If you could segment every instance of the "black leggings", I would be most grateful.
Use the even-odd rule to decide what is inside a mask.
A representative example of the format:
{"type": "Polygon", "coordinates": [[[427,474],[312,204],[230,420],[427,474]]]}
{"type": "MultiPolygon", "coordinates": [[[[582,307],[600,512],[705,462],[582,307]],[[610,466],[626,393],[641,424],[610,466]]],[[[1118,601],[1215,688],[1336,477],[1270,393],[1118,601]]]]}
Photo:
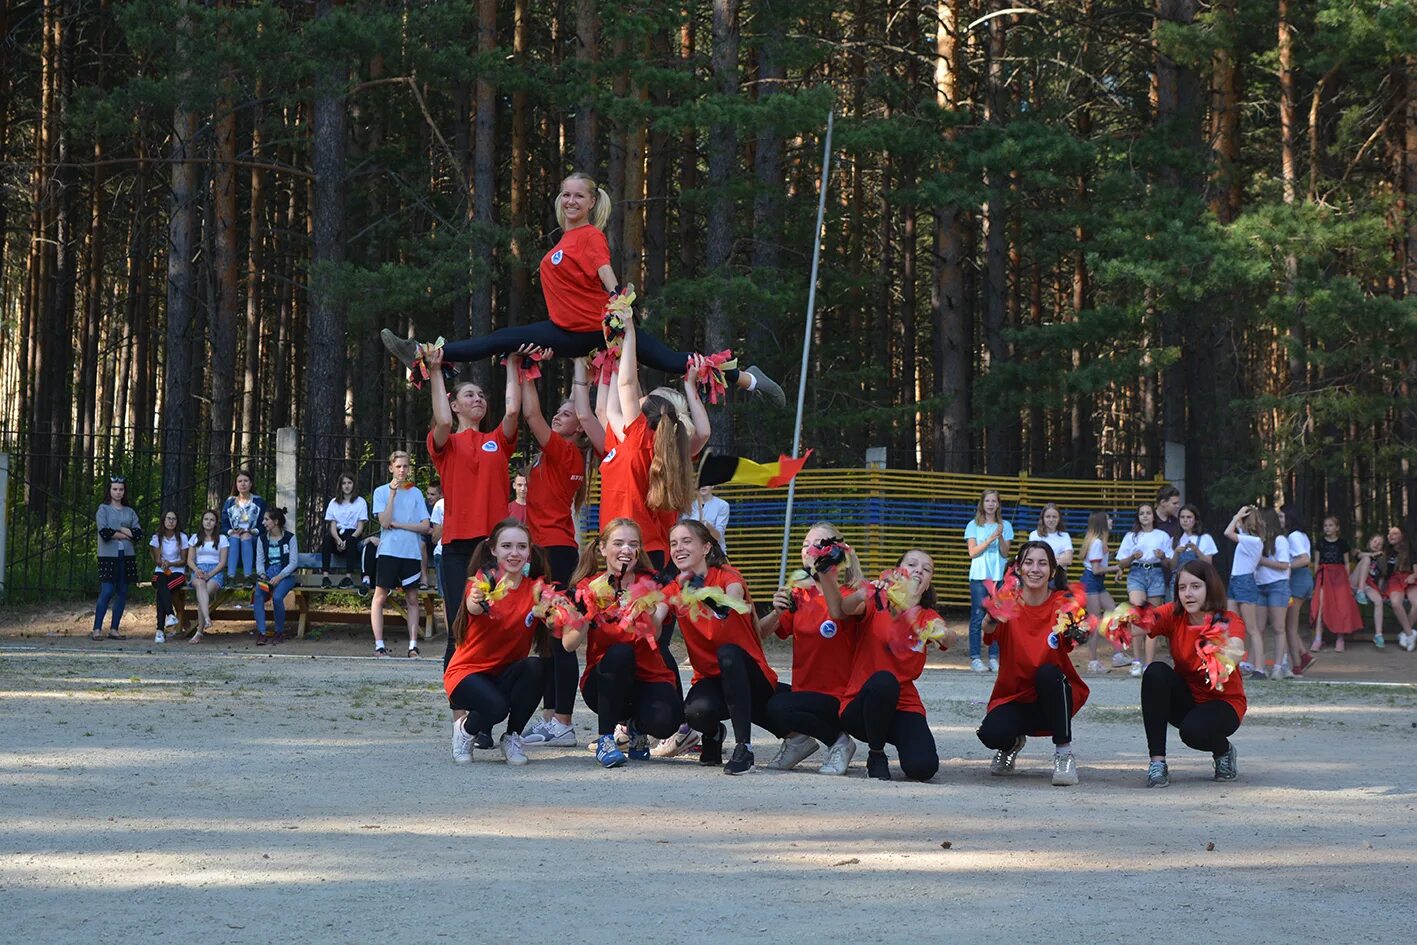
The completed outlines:
{"type": "Polygon", "coordinates": [[[638,731],[659,738],[668,738],[678,730],[684,719],[684,704],[674,684],[641,682],[635,679],[636,655],[632,644],[621,643],[610,646],[587,676],[583,692],[586,703],[598,715],[598,731],[600,735],[613,734],[617,722],[630,721],[638,731]]]}
{"type": "Polygon", "coordinates": [[[805,734],[829,746],[839,738],[842,732],[839,701],[834,697],[823,693],[791,690],[774,695],[766,707],[768,717],[776,728],[785,732],[805,734]]]}
{"type": "Polygon", "coordinates": [[[446,620],[448,631],[443,664],[445,671],[454,651],[453,624],[466,587],[468,566],[473,552],[483,538],[457,539],[444,544],[442,555],[442,586],[440,592],[444,600],[446,620]]]}
{"type": "Polygon", "coordinates": [[[779,690],[768,680],[755,660],[741,647],[735,644],[724,644],[716,650],[721,675],[704,678],[692,686],[685,700],[685,717],[690,727],[712,740],[717,737],[718,723],[730,719],[735,742],[751,742],[751,725],[756,724],[781,738],[787,732],[773,724],[767,713],[767,704],[779,690]]]}
{"type": "MultiPolygon", "coordinates": [[[[580,673],[579,659],[575,651],[568,652],[553,639],[551,672],[545,674],[543,697],[543,707],[560,715],[570,716],[574,709],[576,689],[580,673]]],[[[570,590],[569,580],[578,561],[578,549],[574,546],[549,546],[544,548],[552,581],[564,590],[570,590]]]]}
{"type": "Polygon", "coordinates": [[[986,747],[997,750],[1011,749],[1018,737],[1041,731],[1050,733],[1056,746],[1071,744],[1071,720],[1073,712],[1073,697],[1070,684],[1061,669],[1054,664],[1048,663],[1037,668],[1034,678],[1037,700],[1033,702],[1014,701],[1002,704],[988,712],[976,732],[979,739],[986,747]]]}
{"type": "Polygon", "coordinates": [[[467,733],[489,732],[493,725],[506,719],[508,732],[521,733],[535,708],[541,688],[543,669],[542,660],[537,657],[527,657],[507,667],[501,674],[477,673],[465,677],[449,696],[450,707],[456,711],[466,710],[468,714],[463,724],[467,733]]]}
{"type": "Polygon", "coordinates": [[[171,597],[175,591],[184,589],[187,585],[185,580],[175,588],[170,588],[167,583],[168,576],[156,571],[152,579],[156,600],[156,626],[159,631],[164,629],[167,616],[175,612],[171,597]]]}
{"type": "Polygon", "coordinates": [[[1239,728],[1240,720],[1233,707],[1219,699],[1197,703],[1185,682],[1169,664],[1154,662],[1147,666],[1142,678],[1141,699],[1144,726],[1150,756],[1166,757],[1167,724],[1177,727],[1183,743],[1196,750],[1209,752],[1216,757],[1229,751],[1229,737],[1239,728]]]}
{"type": "Polygon", "coordinates": [[[856,697],[841,712],[841,722],[844,730],[854,737],[866,742],[871,751],[882,751],[887,743],[895,745],[903,774],[910,780],[929,781],[939,769],[939,758],[934,738],[924,714],[896,710],[900,689],[899,681],[888,671],[879,671],[869,677],[856,697]]]}
{"type": "Polygon", "coordinates": [[[345,569],[351,579],[356,579],[360,574],[362,562],[360,552],[362,544],[352,529],[340,529],[340,536],[346,543],[345,552],[340,552],[335,544],[335,539],[327,528],[324,532],[322,548],[322,571],[328,574],[331,570],[332,556],[336,554],[343,554],[345,569]]]}
{"type": "MultiPolygon", "coordinates": [[[[481,337],[450,342],[444,344],[443,357],[447,362],[471,362],[511,354],[524,345],[530,344],[553,350],[558,358],[584,357],[605,346],[603,331],[571,332],[546,320],[499,329],[481,337]]],[[[638,363],[677,377],[687,372],[689,353],[674,351],[656,337],[647,333],[636,332],[638,363]]],[[[734,368],[724,372],[728,385],[735,384],[740,372],[734,368]]]]}

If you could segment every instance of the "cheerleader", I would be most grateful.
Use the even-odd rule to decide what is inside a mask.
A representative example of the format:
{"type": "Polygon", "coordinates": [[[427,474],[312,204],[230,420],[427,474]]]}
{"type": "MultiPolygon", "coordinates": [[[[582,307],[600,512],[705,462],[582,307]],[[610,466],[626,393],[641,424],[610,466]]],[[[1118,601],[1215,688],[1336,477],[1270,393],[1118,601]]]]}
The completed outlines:
{"type": "Polygon", "coordinates": [[[1290,503],[1281,508],[1282,527],[1287,530],[1286,539],[1290,556],[1288,578],[1289,596],[1285,616],[1284,633],[1289,652],[1293,661],[1292,675],[1301,677],[1315,659],[1306,649],[1299,629],[1301,614],[1305,603],[1309,601],[1311,620],[1314,613],[1312,601],[1315,583],[1312,565],[1312,544],[1306,524],[1297,509],[1290,503]]]}
{"type": "Polygon", "coordinates": [[[760,623],[763,636],[773,632],[780,638],[793,640],[792,690],[774,695],[766,709],[776,728],[793,734],[784,740],[777,756],[765,766],[777,770],[789,770],[816,752],[820,743],[828,748],[827,757],[818,770],[824,774],[845,775],[857,748],[854,740],[841,729],[842,700],[851,672],[860,626],[858,619],[846,616],[839,581],[846,585],[848,598],[855,602],[867,592],[859,562],[834,525],[821,521],[807,530],[801,553],[804,572],[798,572],[799,578],[776,591],[770,612],[760,623]]]}
{"type": "Polygon", "coordinates": [[[1019,550],[1013,566],[1022,584],[1016,615],[1000,623],[991,616],[984,624],[985,640],[1000,642],[1000,668],[988,705],[986,715],[975,734],[986,747],[995,749],[989,772],[995,776],[1011,775],[1028,735],[1051,735],[1055,748],[1051,783],[1056,786],[1078,785],[1079,777],[1072,749],[1071,720],[1087,700],[1089,690],[1078,675],[1069,655],[1075,645],[1088,637],[1085,607],[1077,609],[1069,592],[1052,586],[1058,565],[1048,542],[1028,541],[1019,550]],[[1077,619],[1068,620],[1068,611],[1075,607],[1077,619]]]}
{"type": "MultiPolygon", "coordinates": [[[[1370,536],[1364,552],[1359,555],[1358,563],[1353,572],[1352,583],[1355,598],[1360,602],[1365,599],[1372,607],[1374,626],[1373,645],[1380,650],[1386,646],[1383,633],[1385,596],[1382,588],[1386,582],[1384,567],[1386,544],[1383,535],[1375,534],[1370,536]]],[[[1335,652],[1344,652],[1344,640],[1340,637],[1335,644],[1335,652]]]]}
{"type": "Polygon", "coordinates": [[[639,526],[628,518],[609,521],[597,542],[587,546],[572,577],[576,597],[587,618],[585,624],[562,630],[561,648],[571,653],[586,645],[586,669],[579,682],[585,702],[598,716],[597,759],[604,768],[620,767],[629,759],[642,760],[650,757],[648,737],[671,738],[684,722],[684,705],[676,675],[657,651],[657,633],[669,610],[667,603],[655,602],[636,615],[635,588],[653,587],[651,594],[661,596],[650,563],[643,550],[639,526]],[[620,749],[615,733],[622,724],[628,735],[627,750],[620,749]]]}
{"type": "Polygon", "coordinates": [[[534,711],[542,691],[543,658],[549,651],[549,635],[543,623],[532,614],[536,604],[536,584],[547,574],[544,556],[533,546],[525,526],[511,519],[496,523],[489,537],[478,545],[469,564],[466,591],[450,631],[455,650],[444,671],[444,685],[454,716],[452,728],[452,753],[455,764],[471,763],[477,735],[505,719],[508,725],[500,746],[506,764],[517,767],[528,763],[520,733],[534,711]],[[537,655],[528,655],[534,646],[537,655]]]}
{"type": "Polygon", "coordinates": [[[898,560],[896,580],[906,592],[905,608],[897,608],[891,601],[892,586],[880,581],[858,599],[844,603],[844,613],[859,617],[862,623],[851,674],[843,697],[842,726],[850,734],[868,745],[867,776],[882,780],[892,780],[884,748],[888,742],[896,747],[902,772],[910,780],[929,781],[939,769],[938,753],[915,682],[924,669],[928,644],[935,641],[943,651],[954,643],[955,632],[944,628],[936,611],[932,581],[935,561],[924,551],[912,548],[898,560]]]}
{"type": "MultiPolygon", "coordinates": [[[[1082,575],[1082,584],[1085,590],[1088,615],[1095,620],[1115,608],[1115,603],[1105,585],[1106,576],[1117,569],[1108,563],[1108,544],[1112,521],[1108,513],[1101,511],[1091,513],[1083,540],[1084,567],[1082,575]]],[[[1089,660],[1087,667],[1089,673],[1100,674],[1106,671],[1099,657],[1099,634],[1094,634],[1088,638],[1089,660]]],[[[1112,667],[1117,668],[1130,666],[1130,659],[1125,650],[1117,649],[1112,656],[1112,667]]]]}
{"type": "MultiPolygon", "coordinates": [[[[441,362],[473,362],[510,353],[525,346],[535,346],[565,357],[584,357],[605,346],[602,319],[607,300],[620,292],[604,230],[611,213],[611,199],[586,173],[575,172],[563,181],[554,212],[564,236],[541,261],[539,274],[550,320],[503,328],[477,338],[451,342],[440,348],[399,337],[386,328],[380,333],[384,344],[411,372],[417,359],[424,358],[430,376],[441,372],[441,362]],[[436,350],[437,364],[429,358],[436,350]]],[[[684,375],[694,355],[673,351],[657,339],[646,335],[638,353],[646,366],[675,376],[684,375]]],[[[742,391],[760,393],[780,407],[787,405],[784,390],[755,365],[741,372],[731,369],[724,371],[725,380],[742,391]]],[[[637,354],[624,355],[633,364],[637,354]]]]}
{"type": "Polygon", "coordinates": [[[675,597],[674,611],[693,667],[692,685],[684,701],[686,723],[701,735],[701,764],[722,765],[725,774],[742,775],[755,765],[750,726],[756,724],[781,737],[787,734],[768,717],[767,703],[778,692],[778,681],[763,652],[759,627],[745,579],[729,564],[707,526],[693,519],[678,522],[670,531],[670,556],[679,576],[670,593],[675,597]],[[730,720],[735,743],[729,762],[723,763],[724,720],[730,720]]]}
{"type": "Polygon", "coordinates": [[[1175,667],[1160,661],[1150,664],[1143,675],[1141,691],[1142,714],[1150,756],[1146,787],[1164,787],[1170,784],[1166,747],[1168,725],[1178,728],[1182,742],[1194,749],[1212,753],[1215,781],[1232,781],[1238,776],[1236,746],[1229,740],[1241,723],[1247,707],[1242,672],[1230,670],[1244,645],[1244,625],[1238,615],[1225,608],[1225,589],[1214,567],[1202,561],[1189,561],[1178,570],[1175,588],[1177,601],[1158,609],[1147,635],[1167,637],[1175,667]]]}
{"type": "Polygon", "coordinates": [[[1310,653],[1319,651],[1323,645],[1323,632],[1326,625],[1336,638],[1335,647],[1341,652],[1344,638],[1362,628],[1362,619],[1350,584],[1354,570],[1351,559],[1352,548],[1340,533],[1340,523],[1336,516],[1328,516],[1323,521],[1323,533],[1316,547],[1318,565],[1315,575],[1315,596],[1310,610],[1314,624],[1314,635],[1310,653]]]}
{"type": "MultiPolygon", "coordinates": [[[[585,361],[576,359],[572,397],[561,404],[549,422],[543,418],[536,382],[530,379],[521,380],[523,415],[541,450],[527,473],[527,521],[532,542],[546,554],[550,579],[564,591],[570,590],[579,555],[575,516],[586,500],[588,452],[604,450],[604,430],[590,408],[585,361]]],[[[545,716],[526,733],[525,744],[573,747],[577,744],[572,718],[580,668],[575,648],[552,647],[551,671],[546,674],[544,698],[545,716]]]]}
{"type": "MultiPolygon", "coordinates": [[[[1124,537],[1117,554],[1117,565],[1128,569],[1127,585],[1129,601],[1134,607],[1149,603],[1157,606],[1164,602],[1166,594],[1166,572],[1174,553],[1174,545],[1169,533],[1156,526],[1155,509],[1149,502],[1138,506],[1135,525],[1124,537]]],[[[1130,676],[1140,677],[1143,669],[1142,655],[1143,645],[1141,640],[1135,640],[1130,676]]],[[[1145,660],[1149,663],[1155,658],[1155,643],[1149,639],[1145,643],[1145,660]]]]}
{"type": "Polygon", "coordinates": [[[1417,633],[1414,629],[1414,624],[1417,620],[1417,573],[1414,574],[1412,548],[1405,530],[1401,526],[1393,525],[1387,532],[1387,580],[1384,588],[1401,630],[1398,639],[1400,645],[1410,653],[1417,647],[1417,633]]]}

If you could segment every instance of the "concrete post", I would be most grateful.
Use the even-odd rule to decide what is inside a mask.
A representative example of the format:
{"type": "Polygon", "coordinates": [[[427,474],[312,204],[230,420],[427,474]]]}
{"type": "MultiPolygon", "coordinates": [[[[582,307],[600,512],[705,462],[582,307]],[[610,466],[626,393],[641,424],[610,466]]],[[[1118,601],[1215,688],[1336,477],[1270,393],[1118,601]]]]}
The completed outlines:
{"type": "Polygon", "coordinates": [[[10,475],[10,453],[0,452],[0,603],[6,599],[6,578],[8,523],[8,491],[10,475]]]}
{"type": "Polygon", "coordinates": [[[276,492],[274,505],[286,508],[290,526],[293,530],[301,520],[298,505],[297,482],[298,471],[297,460],[298,430],[293,427],[282,427],[277,430],[276,443],[276,492]]]}

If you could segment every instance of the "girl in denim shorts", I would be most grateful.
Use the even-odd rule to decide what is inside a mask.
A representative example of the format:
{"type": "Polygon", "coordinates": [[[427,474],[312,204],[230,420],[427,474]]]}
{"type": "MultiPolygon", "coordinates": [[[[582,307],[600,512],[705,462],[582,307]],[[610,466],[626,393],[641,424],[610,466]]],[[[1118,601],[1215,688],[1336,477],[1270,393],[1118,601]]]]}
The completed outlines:
{"type": "MultiPolygon", "coordinates": [[[[1115,608],[1115,604],[1105,585],[1106,576],[1118,569],[1108,564],[1109,538],[1112,522],[1110,515],[1103,511],[1093,511],[1090,516],[1081,547],[1083,558],[1082,582],[1086,595],[1087,609],[1090,616],[1098,618],[1115,608]]],[[[1088,672],[1095,674],[1104,672],[1105,668],[1099,657],[1099,634],[1093,633],[1088,640],[1089,655],[1088,672]]],[[[1113,653],[1113,667],[1129,666],[1130,660],[1125,651],[1118,650],[1113,653]]]]}
{"type": "MultiPolygon", "coordinates": [[[[1129,602],[1136,607],[1146,603],[1158,606],[1165,602],[1166,590],[1165,568],[1170,565],[1174,552],[1172,540],[1169,534],[1155,527],[1155,511],[1151,503],[1143,503],[1138,507],[1136,523],[1124,538],[1118,550],[1117,561],[1119,566],[1129,568],[1127,582],[1129,602]]],[[[1154,660],[1155,642],[1148,637],[1143,645],[1140,633],[1134,640],[1134,648],[1130,674],[1139,678],[1143,672],[1142,649],[1145,645],[1146,663],[1154,660]]]]}

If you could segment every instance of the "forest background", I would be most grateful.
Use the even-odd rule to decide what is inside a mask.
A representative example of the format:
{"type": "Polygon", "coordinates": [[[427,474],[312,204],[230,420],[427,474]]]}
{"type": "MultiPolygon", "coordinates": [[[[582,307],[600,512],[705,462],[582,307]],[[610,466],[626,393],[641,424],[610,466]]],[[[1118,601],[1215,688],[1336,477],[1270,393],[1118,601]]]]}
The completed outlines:
{"type": "MultiPolygon", "coordinates": [[[[66,495],[99,498],[93,471],[124,453],[158,451],[162,492],[192,510],[229,490],[231,468],[266,455],[274,429],[293,424],[329,472],[394,440],[421,443],[428,396],[410,391],[377,340],[378,329],[455,338],[545,317],[535,266],[557,238],[552,201],[566,172],[584,168],[614,197],[609,234],[617,274],[639,287],[652,330],[684,349],[734,349],[796,390],[826,116],[837,114],[803,442],[823,465],[860,466],[867,448],[886,446],[891,468],[1108,478],[1183,474],[1188,498],[1222,520],[1238,502],[1280,496],[1359,530],[1417,516],[1417,9],[1409,0],[1082,0],[1029,4],[979,0],[716,0],[686,3],[496,0],[250,2],[0,0],[0,444],[23,462],[24,507],[41,522],[59,516],[66,495]]],[[[738,399],[715,413],[716,444],[765,460],[791,445],[792,412],[738,399]]],[[[570,386],[567,366],[551,365],[547,403],[570,386]]],[[[488,363],[473,372],[500,393],[500,374],[488,363]]]]}

